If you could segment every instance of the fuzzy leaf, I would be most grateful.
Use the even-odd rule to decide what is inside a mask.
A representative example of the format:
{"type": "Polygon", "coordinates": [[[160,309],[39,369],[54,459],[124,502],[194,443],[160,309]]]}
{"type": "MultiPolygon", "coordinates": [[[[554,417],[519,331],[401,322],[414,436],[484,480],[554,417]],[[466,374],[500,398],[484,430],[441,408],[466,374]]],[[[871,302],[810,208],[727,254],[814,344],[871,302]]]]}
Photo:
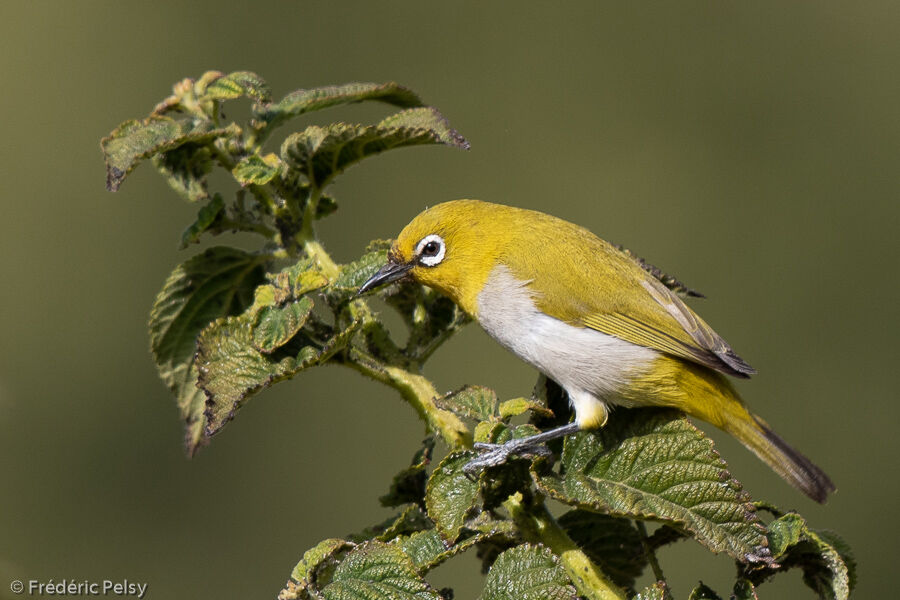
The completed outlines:
{"type": "Polygon", "coordinates": [[[149,323],[151,349],[161,377],[175,395],[181,413],[187,424],[185,441],[188,453],[192,455],[203,441],[205,395],[195,386],[198,376],[194,361],[197,337],[208,324],[218,318],[239,313],[252,303],[254,289],[262,280],[264,258],[231,248],[215,247],[195,256],[179,266],[171,273],[157,297],[151,310],[149,323]]]}
{"type": "MultiPolygon", "coordinates": [[[[321,345],[308,339],[296,339],[271,354],[262,354],[253,347],[255,311],[251,310],[237,317],[218,319],[203,331],[198,340],[198,351],[196,361],[199,372],[198,386],[206,393],[207,398],[205,414],[207,419],[206,435],[214,435],[231,419],[247,398],[272,384],[292,377],[304,369],[326,361],[347,344],[359,325],[356,321],[321,345]]],[[[298,334],[297,338],[306,337],[298,334]]]]}
{"type": "Polygon", "coordinates": [[[190,244],[198,242],[200,237],[216,220],[222,214],[224,207],[224,201],[220,195],[216,194],[212,199],[199,210],[195,221],[183,232],[181,242],[181,248],[184,249],[190,244]]]}
{"type": "Polygon", "coordinates": [[[259,103],[266,103],[271,101],[271,91],[267,83],[256,74],[248,71],[239,71],[217,78],[206,87],[205,93],[208,99],[217,100],[228,100],[246,96],[259,103]]]}
{"type": "Polygon", "coordinates": [[[212,169],[212,155],[206,143],[187,142],[174,149],[153,155],[152,162],[160,174],[164,177],[171,188],[188,201],[193,202],[203,201],[209,198],[207,178],[212,169]]]}
{"type": "Polygon", "coordinates": [[[393,541],[399,537],[413,534],[425,530],[433,530],[434,525],[419,505],[407,505],[405,509],[400,513],[392,516],[380,523],[369,527],[360,532],[348,537],[353,541],[361,543],[372,539],[388,542],[393,541]]]}
{"type": "Polygon", "coordinates": [[[571,537],[601,569],[609,577],[620,587],[632,589],[647,564],[647,558],[643,545],[641,535],[631,520],[580,510],[572,510],[559,517],[559,523],[571,537]]]}
{"type": "Polygon", "coordinates": [[[253,329],[253,345],[258,351],[268,354],[281,347],[297,334],[306,322],[313,308],[313,300],[305,296],[298,300],[282,306],[269,306],[261,309],[258,314],[256,323],[253,329]]]}
{"type": "Polygon", "coordinates": [[[398,546],[375,541],[371,541],[359,546],[347,554],[334,571],[331,581],[320,590],[321,596],[328,600],[441,600],[440,595],[420,577],[412,561],[398,546]]]}
{"type": "Polygon", "coordinates": [[[855,560],[849,546],[838,536],[832,532],[811,529],[800,515],[788,512],[772,522],[768,528],[768,537],[774,558],[778,564],[778,569],[746,570],[744,574],[749,583],[757,585],[780,570],[799,568],[803,571],[803,581],[822,598],[833,600],[844,600],[848,598],[855,584],[855,560]]]}
{"type": "Polygon", "coordinates": [[[759,600],[755,586],[749,581],[745,579],[738,579],[733,588],[733,593],[730,600],[759,600]]]}
{"type": "Polygon", "coordinates": [[[548,549],[542,546],[524,544],[505,551],[499,555],[488,573],[485,583],[485,588],[480,598],[486,600],[575,600],[576,592],[558,558],[548,549]]]}
{"type": "Polygon", "coordinates": [[[100,141],[104,153],[107,169],[107,190],[117,191],[122,182],[141,160],[158,153],[171,150],[189,142],[207,141],[230,133],[225,129],[215,129],[211,122],[191,119],[150,118],[143,121],[130,120],[123,123],[100,141]]]}
{"type": "Polygon", "coordinates": [[[305,113],[337,105],[360,102],[367,100],[375,100],[406,108],[422,106],[422,101],[413,91],[392,82],[387,84],[364,83],[354,83],[337,86],[330,86],[305,90],[298,90],[290,93],[277,103],[265,107],[258,116],[267,122],[270,128],[289,119],[305,113]]]}
{"type": "Polygon", "coordinates": [[[474,507],[479,487],[477,481],[472,481],[463,471],[463,467],[476,456],[471,450],[448,455],[433,472],[426,488],[426,506],[428,514],[445,540],[452,543],[456,540],[470,510],[474,507]]]}
{"type": "Polygon", "coordinates": [[[446,554],[452,550],[455,546],[444,541],[439,532],[435,528],[424,531],[420,531],[404,537],[398,541],[403,552],[408,555],[417,569],[422,570],[432,568],[444,560],[446,554]]]}
{"type": "Polygon", "coordinates": [[[519,397],[502,402],[499,406],[499,412],[500,418],[505,420],[522,414],[528,411],[538,414],[545,417],[552,417],[553,413],[541,403],[536,401],[519,397]]]}
{"type": "Polygon", "coordinates": [[[280,159],[273,153],[263,156],[254,154],[246,157],[237,164],[232,171],[232,175],[243,187],[251,184],[260,185],[264,185],[268,183],[278,175],[282,166],[280,159]]]}
{"type": "Polygon", "coordinates": [[[468,149],[468,143],[454,130],[449,127],[446,121],[435,109],[424,107],[410,109],[389,117],[377,125],[371,126],[336,123],[323,127],[315,125],[308,127],[302,132],[293,134],[284,141],[281,148],[281,157],[288,166],[304,174],[312,184],[322,188],[336,175],[362,159],[398,147],[427,144],[441,144],[468,149]]]}
{"type": "Polygon", "coordinates": [[[665,409],[619,409],[612,415],[608,424],[598,432],[582,432],[566,439],[562,459],[563,477],[552,475],[537,478],[539,485],[545,492],[564,503],[613,515],[661,521],[684,529],[714,552],[725,552],[743,562],[771,562],[764,528],[746,494],[732,477],[710,441],[679,412],[665,409]]]}
{"type": "Polygon", "coordinates": [[[450,393],[443,397],[435,399],[435,404],[440,408],[451,411],[461,417],[474,419],[478,421],[484,421],[496,415],[498,401],[496,393],[492,390],[482,386],[470,385],[450,393]]]}

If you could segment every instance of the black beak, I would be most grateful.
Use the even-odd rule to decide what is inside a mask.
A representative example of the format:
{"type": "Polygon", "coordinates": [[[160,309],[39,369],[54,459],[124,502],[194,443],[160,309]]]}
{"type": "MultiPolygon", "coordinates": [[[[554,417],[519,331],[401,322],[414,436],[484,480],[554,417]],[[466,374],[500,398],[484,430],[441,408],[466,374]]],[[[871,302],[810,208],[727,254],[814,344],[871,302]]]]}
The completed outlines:
{"type": "Polygon", "coordinates": [[[396,281],[404,277],[413,267],[415,263],[396,263],[390,261],[358,288],[357,295],[361,295],[379,286],[396,281]]]}

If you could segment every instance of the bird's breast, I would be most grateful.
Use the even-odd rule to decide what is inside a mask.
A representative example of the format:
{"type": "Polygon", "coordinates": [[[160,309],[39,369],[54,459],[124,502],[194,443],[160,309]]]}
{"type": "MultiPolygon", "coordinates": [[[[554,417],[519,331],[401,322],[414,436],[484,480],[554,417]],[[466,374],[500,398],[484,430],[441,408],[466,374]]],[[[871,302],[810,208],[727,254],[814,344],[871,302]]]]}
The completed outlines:
{"type": "Polygon", "coordinates": [[[516,355],[556,381],[571,394],[585,391],[601,400],[615,401],[618,391],[635,377],[645,372],[658,355],[655,351],[588,328],[574,326],[541,312],[536,306],[533,296],[538,293],[530,288],[528,280],[517,279],[505,265],[498,265],[491,272],[483,288],[477,297],[477,319],[486,332],[516,355]]]}

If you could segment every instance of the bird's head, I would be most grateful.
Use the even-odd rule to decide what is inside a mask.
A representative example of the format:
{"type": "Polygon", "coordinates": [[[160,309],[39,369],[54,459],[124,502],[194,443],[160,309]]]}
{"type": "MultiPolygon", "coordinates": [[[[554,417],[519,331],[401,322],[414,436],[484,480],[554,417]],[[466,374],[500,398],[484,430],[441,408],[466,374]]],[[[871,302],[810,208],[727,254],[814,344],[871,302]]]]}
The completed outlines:
{"type": "Polygon", "coordinates": [[[360,287],[359,293],[363,293],[378,286],[407,277],[437,290],[450,298],[468,313],[473,314],[477,303],[476,299],[490,272],[500,259],[511,235],[511,220],[516,209],[474,200],[457,200],[440,204],[424,211],[412,220],[400,233],[389,252],[387,264],[360,287]]]}

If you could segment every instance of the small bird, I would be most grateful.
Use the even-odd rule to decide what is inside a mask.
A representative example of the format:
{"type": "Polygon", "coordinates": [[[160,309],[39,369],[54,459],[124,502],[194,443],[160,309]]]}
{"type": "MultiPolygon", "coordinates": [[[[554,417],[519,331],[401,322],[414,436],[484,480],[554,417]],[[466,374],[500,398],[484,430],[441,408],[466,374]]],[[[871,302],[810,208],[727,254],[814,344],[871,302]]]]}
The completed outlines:
{"type": "Polygon", "coordinates": [[[401,232],[389,251],[387,264],[360,287],[359,294],[406,276],[449,297],[495,340],[564,388],[576,413],[574,422],[550,431],[502,445],[480,444],[483,455],[473,461],[476,469],[501,463],[510,455],[532,451],[543,442],[582,430],[604,426],[612,404],[627,407],[670,406],[730,433],[792,485],[816,501],[823,502],[836,487],[821,469],[777,435],[764,420],[750,413],[724,374],[745,379],[756,371],[671,290],[644,263],[579,226],[544,213],[475,200],[457,200],[436,205],[415,217],[401,232]]]}

